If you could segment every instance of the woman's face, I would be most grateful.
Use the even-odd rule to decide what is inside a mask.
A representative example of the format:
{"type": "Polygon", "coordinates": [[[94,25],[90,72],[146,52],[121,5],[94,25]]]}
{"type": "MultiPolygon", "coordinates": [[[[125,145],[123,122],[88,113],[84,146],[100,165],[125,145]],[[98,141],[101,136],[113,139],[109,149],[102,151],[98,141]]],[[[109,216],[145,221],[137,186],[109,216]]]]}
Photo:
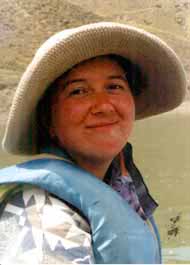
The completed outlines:
{"type": "Polygon", "coordinates": [[[105,57],[97,57],[97,58],[86,61],[78,65],[71,70],[66,77],[58,81],[59,90],[54,98],[52,108],[52,126],[50,130],[51,137],[57,137],[60,145],[65,148],[72,157],[77,161],[77,158],[90,159],[93,161],[101,160],[106,161],[112,160],[121,150],[125,145],[131,132],[135,116],[135,109],[134,100],[127,81],[124,76],[124,70],[115,62],[105,57]]]}

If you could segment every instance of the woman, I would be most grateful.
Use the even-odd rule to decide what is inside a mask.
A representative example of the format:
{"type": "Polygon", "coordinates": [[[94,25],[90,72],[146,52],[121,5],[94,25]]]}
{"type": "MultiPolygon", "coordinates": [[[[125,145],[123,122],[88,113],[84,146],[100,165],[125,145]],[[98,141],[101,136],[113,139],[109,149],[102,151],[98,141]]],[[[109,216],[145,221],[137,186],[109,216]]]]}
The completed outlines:
{"type": "Polygon", "coordinates": [[[40,154],[31,161],[1,170],[1,230],[2,246],[1,261],[12,263],[87,263],[161,263],[159,235],[152,215],[157,205],[150,195],[138,170],[132,160],[132,148],[128,141],[135,119],[144,118],[171,110],[180,104],[184,98],[186,82],[183,67],[174,52],[158,38],[148,33],[130,26],[108,22],[101,22],[63,31],[53,36],[42,45],[21,79],[15,96],[4,136],[3,146],[6,151],[16,154],[40,154]]]}

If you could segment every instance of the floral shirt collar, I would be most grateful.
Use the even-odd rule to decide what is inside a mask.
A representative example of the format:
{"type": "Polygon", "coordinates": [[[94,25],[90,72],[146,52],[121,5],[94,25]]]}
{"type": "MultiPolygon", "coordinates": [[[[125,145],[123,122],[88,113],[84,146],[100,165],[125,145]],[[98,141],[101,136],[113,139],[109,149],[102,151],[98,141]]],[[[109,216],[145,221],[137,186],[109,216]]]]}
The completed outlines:
{"type": "Polygon", "coordinates": [[[108,179],[104,180],[125,199],[132,207],[144,220],[153,214],[154,211],[158,206],[157,202],[151,196],[140,172],[137,168],[133,161],[132,152],[132,145],[129,142],[113,162],[106,177],[108,179]]]}

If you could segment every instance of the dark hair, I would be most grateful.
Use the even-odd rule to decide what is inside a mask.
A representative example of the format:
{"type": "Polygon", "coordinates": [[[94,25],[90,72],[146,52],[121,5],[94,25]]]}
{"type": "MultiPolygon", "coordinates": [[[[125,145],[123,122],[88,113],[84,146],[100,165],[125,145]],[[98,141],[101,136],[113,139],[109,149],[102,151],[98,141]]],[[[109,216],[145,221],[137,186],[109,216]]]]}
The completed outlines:
{"type": "Polygon", "coordinates": [[[129,86],[134,97],[135,97],[141,94],[142,90],[145,86],[145,81],[146,81],[139,66],[139,65],[132,63],[130,60],[119,55],[113,54],[108,54],[110,55],[106,55],[105,57],[113,61],[116,61],[119,65],[124,71],[126,76],[126,78],[129,84],[129,86]]]}
{"type": "MultiPolygon", "coordinates": [[[[48,146],[50,142],[56,144],[56,138],[54,139],[50,136],[49,131],[52,122],[51,119],[51,109],[53,98],[56,94],[59,88],[57,84],[59,80],[67,76],[67,74],[72,70],[70,69],[66,72],[55,80],[46,90],[44,94],[40,100],[37,106],[36,115],[37,115],[36,119],[37,125],[37,148],[48,146]]],[[[109,54],[107,55],[103,55],[99,57],[107,58],[118,63],[126,74],[126,78],[129,84],[129,86],[134,97],[141,95],[142,90],[145,86],[145,79],[142,74],[140,67],[136,64],[133,63],[129,60],[119,55],[113,54],[109,54]]],[[[92,60],[96,58],[96,57],[89,59],[92,60]]]]}

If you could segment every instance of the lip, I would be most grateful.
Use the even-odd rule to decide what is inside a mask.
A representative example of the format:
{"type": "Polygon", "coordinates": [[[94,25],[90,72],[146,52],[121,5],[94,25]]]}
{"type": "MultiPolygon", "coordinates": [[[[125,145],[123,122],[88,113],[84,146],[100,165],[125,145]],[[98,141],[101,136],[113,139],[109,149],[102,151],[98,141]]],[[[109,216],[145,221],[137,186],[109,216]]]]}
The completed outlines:
{"type": "Polygon", "coordinates": [[[101,122],[95,123],[87,126],[85,127],[91,129],[96,128],[102,128],[106,127],[104,128],[112,126],[118,123],[118,121],[114,122],[101,122]]]}

